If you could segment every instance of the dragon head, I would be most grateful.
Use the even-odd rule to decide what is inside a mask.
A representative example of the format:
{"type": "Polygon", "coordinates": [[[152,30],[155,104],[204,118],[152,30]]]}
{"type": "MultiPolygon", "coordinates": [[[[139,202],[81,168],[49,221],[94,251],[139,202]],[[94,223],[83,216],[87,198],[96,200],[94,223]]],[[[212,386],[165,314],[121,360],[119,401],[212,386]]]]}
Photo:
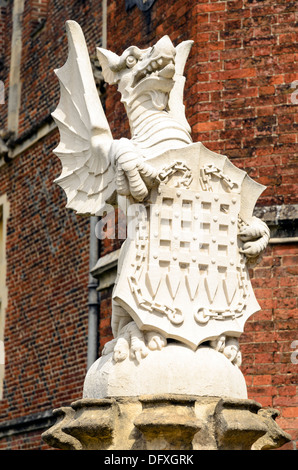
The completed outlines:
{"type": "MultiPolygon", "coordinates": [[[[164,36],[153,46],[147,49],[142,50],[135,46],[128,47],[120,56],[106,49],[97,48],[98,59],[101,65],[105,81],[110,84],[117,84],[122,97],[122,101],[129,107],[133,101],[141,95],[147,92],[160,92],[165,95],[169,94],[174,84],[174,76],[176,71],[175,62],[176,50],[168,36],[164,36]]],[[[166,99],[161,106],[165,106],[166,99]]]]}

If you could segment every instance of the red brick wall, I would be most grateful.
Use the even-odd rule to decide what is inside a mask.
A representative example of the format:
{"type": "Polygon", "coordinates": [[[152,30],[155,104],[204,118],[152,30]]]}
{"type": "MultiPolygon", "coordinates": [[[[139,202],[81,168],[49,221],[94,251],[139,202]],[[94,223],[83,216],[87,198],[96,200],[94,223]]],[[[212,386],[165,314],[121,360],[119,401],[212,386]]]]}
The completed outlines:
{"type": "MultiPolygon", "coordinates": [[[[152,6],[150,23],[136,7],[124,15],[121,2],[108,2],[108,48],[119,54],[132,43],[145,48],[167,33],[175,44],[188,39],[193,39],[194,43],[186,68],[185,104],[188,119],[192,127],[193,140],[203,142],[208,148],[229,156],[234,164],[246,170],[252,178],[268,187],[257,203],[265,206],[297,203],[297,184],[295,180],[297,147],[297,107],[291,101],[291,83],[298,78],[293,66],[297,57],[294,20],[296,5],[294,1],[249,0],[217,1],[173,1],[159,0],[152,6]]],[[[297,326],[297,244],[269,245],[261,264],[252,271],[252,280],[261,308],[248,322],[241,338],[243,357],[243,371],[248,385],[249,397],[261,402],[262,406],[270,406],[279,410],[281,414],[277,422],[297,440],[297,364],[291,363],[291,355],[295,350],[291,345],[298,339],[297,326]]],[[[127,122],[123,122],[120,112],[123,108],[113,86],[108,89],[107,112],[116,137],[129,134],[127,122]]],[[[101,346],[108,339],[106,320],[103,324],[101,346]]],[[[105,301],[105,312],[111,306],[105,301]]],[[[292,448],[296,444],[290,443],[285,448],[292,448]]]]}
{"type": "MultiPolygon", "coordinates": [[[[170,3],[160,0],[153,5],[150,26],[146,26],[145,15],[136,8],[124,15],[122,2],[108,2],[108,47],[119,54],[131,43],[146,47],[164,34],[168,34],[175,44],[187,39],[194,39],[194,44],[186,68],[187,78],[185,96],[187,115],[193,131],[193,139],[202,141],[208,148],[229,155],[235,164],[246,169],[250,175],[269,188],[260,198],[260,204],[287,204],[296,202],[295,180],[295,145],[297,141],[297,107],[291,103],[292,83],[297,77],[294,68],[296,46],[293,41],[295,28],[294,21],[296,2],[280,0],[272,4],[271,0],[257,1],[242,0],[224,1],[202,1],[198,2],[177,0],[170,3]]],[[[119,116],[120,104],[115,105],[116,98],[111,90],[107,104],[112,127],[122,136],[124,127],[119,116]]]]}
{"type": "Polygon", "coordinates": [[[46,445],[41,439],[40,435],[42,431],[36,431],[34,432],[27,432],[26,434],[22,433],[16,435],[12,437],[8,437],[5,441],[0,441],[0,450],[23,450],[21,451],[28,450],[54,450],[46,445]]]}
{"type": "Polygon", "coordinates": [[[36,23],[41,23],[47,18],[48,10],[48,0],[31,0],[31,20],[35,25],[36,27],[36,23]]]}
{"type": "Polygon", "coordinates": [[[32,25],[35,17],[34,2],[25,2],[25,8],[23,18],[23,45],[21,74],[22,86],[22,94],[20,114],[20,127],[19,132],[20,136],[26,135],[32,128],[48,118],[50,112],[54,110],[59,101],[59,91],[58,82],[53,70],[62,66],[67,58],[67,39],[65,29],[65,22],[69,19],[78,21],[83,29],[89,49],[90,54],[94,55],[96,46],[101,41],[101,1],[87,2],[55,2],[48,0],[48,7],[44,27],[37,32],[32,25]]]}
{"type": "Polygon", "coordinates": [[[7,113],[6,112],[8,100],[9,69],[8,66],[10,58],[10,49],[8,41],[4,38],[11,36],[11,15],[12,7],[10,3],[7,6],[0,8],[0,79],[4,84],[4,104],[0,104],[0,129],[6,126],[7,113]]]}
{"type": "MultiPolygon", "coordinates": [[[[268,187],[259,200],[259,205],[296,203],[297,190],[294,178],[296,168],[294,159],[297,142],[297,106],[291,103],[292,81],[298,79],[293,66],[295,57],[294,36],[295,1],[286,0],[246,0],[224,1],[156,0],[150,12],[151,17],[145,15],[136,7],[125,13],[124,2],[108,1],[108,48],[120,54],[131,43],[145,48],[167,33],[175,44],[193,38],[194,44],[186,68],[185,105],[195,141],[200,140],[209,148],[228,155],[236,165],[246,170],[255,179],[268,187]]],[[[8,194],[11,210],[7,236],[9,283],[9,303],[6,315],[6,374],[4,398],[0,403],[0,422],[61,406],[81,396],[86,365],[88,256],[88,222],[66,210],[63,193],[51,182],[59,174],[60,164],[51,153],[58,141],[57,133],[53,133],[0,170],[0,192],[8,194]]],[[[248,321],[241,339],[243,358],[242,369],[248,384],[249,396],[265,406],[272,406],[282,412],[277,422],[297,440],[297,364],[291,363],[292,343],[297,340],[296,245],[269,245],[262,263],[252,273],[254,289],[262,309],[248,321]]],[[[21,76],[22,92],[20,115],[20,137],[24,138],[49,117],[58,102],[58,83],[52,69],[62,66],[66,59],[67,47],[64,24],[67,19],[75,19],[82,25],[92,55],[101,35],[101,2],[55,2],[49,0],[45,26],[32,35],[32,2],[26,2],[23,20],[24,34],[21,76]]],[[[114,137],[129,136],[128,126],[115,87],[108,87],[106,109],[114,137]]],[[[2,448],[46,448],[37,432],[25,435],[17,435],[1,442],[2,448]]],[[[100,316],[100,349],[111,336],[109,321],[111,289],[102,292],[100,316]]],[[[117,249],[122,242],[104,240],[101,254],[117,249]]],[[[5,108],[0,106],[1,123],[6,121],[5,108]]],[[[9,72],[9,51],[6,55],[5,70],[9,72]]],[[[9,16],[7,25],[8,31],[12,22],[9,16]]],[[[294,442],[285,447],[293,448],[294,442]]]]}
{"type": "MultiPolygon", "coordinates": [[[[89,247],[89,219],[77,216],[65,208],[66,199],[64,193],[53,181],[61,173],[61,164],[52,152],[59,142],[59,132],[55,131],[0,168],[0,194],[6,194],[10,205],[10,215],[7,231],[7,284],[9,298],[5,322],[5,376],[3,398],[0,402],[0,426],[8,421],[26,417],[65,405],[81,397],[87,362],[89,247]]],[[[59,85],[53,70],[63,65],[67,57],[67,40],[65,32],[65,20],[79,18],[92,54],[101,38],[101,2],[73,2],[73,5],[49,1],[47,18],[43,28],[32,34],[33,3],[26,1],[23,19],[23,44],[21,68],[22,90],[18,142],[26,142],[44,122],[51,122],[50,114],[59,103],[59,85]]],[[[29,433],[17,433],[0,440],[0,448],[7,449],[47,448],[40,438],[42,430],[29,433]]],[[[0,108],[0,128],[6,129],[7,101],[0,108]]],[[[8,87],[10,55],[5,54],[5,79],[8,87]]],[[[9,9],[7,28],[7,37],[11,37],[12,16],[9,9]]],[[[6,50],[10,52],[10,43],[6,40],[6,50]]]]}
{"type": "Polygon", "coordinates": [[[5,322],[5,377],[3,398],[0,402],[0,422],[58,407],[62,404],[69,404],[69,400],[81,398],[82,385],[86,371],[88,318],[87,295],[89,256],[88,248],[89,238],[89,226],[88,219],[77,217],[71,212],[65,209],[65,198],[60,188],[53,184],[53,179],[60,173],[60,164],[52,157],[52,148],[57,145],[57,134],[54,133],[26,152],[17,157],[0,172],[0,188],[7,194],[10,205],[10,214],[7,231],[7,285],[9,296],[5,322]]]}
{"type": "MultiPolygon", "coordinates": [[[[281,413],[277,421],[281,427],[291,435],[293,439],[297,441],[297,356],[294,352],[298,350],[297,335],[297,265],[298,258],[297,246],[293,244],[269,245],[261,264],[253,270],[252,283],[261,308],[260,312],[254,314],[247,323],[241,339],[241,348],[243,356],[243,363],[242,370],[247,382],[249,397],[258,401],[264,406],[273,407],[281,413]]],[[[285,448],[291,449],[293,444],[286,444],[285,448]]]]}
{"type": "Polygon", "coordinates": [[[0,7],[0,60],[3,60],[3,58],[5,47],[5,26],[6,12],[6,8],[0,7]]]}

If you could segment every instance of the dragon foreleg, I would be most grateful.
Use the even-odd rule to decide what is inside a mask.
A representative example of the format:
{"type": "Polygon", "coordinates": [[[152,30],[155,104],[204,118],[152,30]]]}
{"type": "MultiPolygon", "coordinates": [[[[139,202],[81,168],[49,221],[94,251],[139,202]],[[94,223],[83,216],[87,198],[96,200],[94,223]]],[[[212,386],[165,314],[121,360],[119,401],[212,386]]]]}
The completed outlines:
{"type": "Polygon", "coordinates": [[[254,264],[258,262],[261,258],[263,253],[267,246],[270,238],[270,231],[267,225],[260,219],[256,217],[253,217],[252,224],[241,227],[239,234],[240,239],[243,243],[243,247],[239,251],[244,254],[247,258],[249,264],[254,264]]]}
{"type": "Polygon", "coordinates": [[[131,194],[136,201],[143,201],[148,194],[148,188],[152,187],[157,180],[157,171],[147,163],[145,162],[143,157],[132,142],[125,138],[120,138],[122,139],[113,141],[110,152],[110,156],[116,168],[116,180],[117,192],[121,195],[127,196],[131,194]]]}

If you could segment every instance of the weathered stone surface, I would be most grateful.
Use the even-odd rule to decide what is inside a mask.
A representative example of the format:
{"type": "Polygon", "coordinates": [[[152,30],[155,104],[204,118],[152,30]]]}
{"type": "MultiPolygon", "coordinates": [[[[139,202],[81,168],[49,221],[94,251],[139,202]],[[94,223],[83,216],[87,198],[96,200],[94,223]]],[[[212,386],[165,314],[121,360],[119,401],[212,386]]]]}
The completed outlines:
{"type": "Polygon", "coordinates": [[[215,397],[202,397],[167,394],[163,395],[102,399],[82,399],[56,411],[58,422],[41,436],[50,445],[57,448],[69,450],[169,450],[257,450],[277,448],[290,440],[290,436],[283,432],[275,422],[276,412],[272,410],[263,410],[260,404],[252,400],[244,400],[240,399],[226,400],[215,397]]]}
{"type": "Polygon", "coordinates": [[[178,449],[183,450],[191,449],[194,436],[199,430],[201,425],[200,421],[196,418],[194,405],[196,400],[192,397],[180,396],[172,396],[169,400],[169,396],[158,396],[140,398],[143,408],[142,413],[134,420],[134,424],[142,433],[146,442],[146,448],[150,450],[159,450],[163,449],[172,450],[178,449]]]}
{"type": "Polygon", "coordinates": [[[47,444],[53,447],[66,450],[81,450],[82,446],[80,442],[72,436],[68,434],[64,431],[64,426],[66,426],[69,421],[71,421],[74,415],[74,409],[71,407],[64,407],[57,409],[53,410],[53,415],[57,417],[57,421],[54,426],[53,426],[41,435],[47,444]]]}
{"type": "Polygon", "coordinates": [[[252,445],[256,441],[266,433],[267,427],[263,421],[258,417],[257,412],[262,406],[253,400],[225,400],[221,399],[216,406],[214,415],[216,424],[216,438],[219,449],[242,450],[247,450],[251,449],[252,445]]]}
{"type": "Polygon", "coordinates": [[[291,436],[287,433],[282,430],[277,424],[275,420],[279,415],[279,411],[271,408],[261,408],[258,412],[258,416],[263,420],[266,427],[267,427],[266,434],[258,439],[252,446],[252,450],[265,450],[277,448],[281,447],[285,443],[291,440],[291,436]]]}

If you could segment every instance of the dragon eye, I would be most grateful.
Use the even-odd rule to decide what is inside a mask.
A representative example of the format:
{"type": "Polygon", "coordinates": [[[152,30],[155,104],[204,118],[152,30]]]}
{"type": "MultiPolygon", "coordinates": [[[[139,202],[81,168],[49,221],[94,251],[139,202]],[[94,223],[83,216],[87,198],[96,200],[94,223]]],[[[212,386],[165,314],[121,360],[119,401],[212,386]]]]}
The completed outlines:
{"type": "Polygon", "coordinates": [[[136,66],[137,60],[133,55],[129,55],[126,59],[126,64],[128,68],[132,68],[135,64],[136,66]]]}

